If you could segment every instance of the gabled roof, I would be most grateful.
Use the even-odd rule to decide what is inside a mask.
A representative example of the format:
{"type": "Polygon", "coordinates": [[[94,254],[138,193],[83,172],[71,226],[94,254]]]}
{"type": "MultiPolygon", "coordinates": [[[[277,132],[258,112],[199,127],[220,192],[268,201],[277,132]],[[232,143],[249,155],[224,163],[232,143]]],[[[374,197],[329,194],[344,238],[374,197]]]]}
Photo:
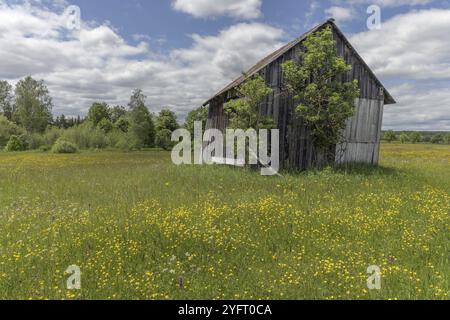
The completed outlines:
{"type": "Polygon", "coordinates": [[[301,43],[310,35],[323,28],[328,25],[331,25],[342,38],[369,72],[379,86],[384,89],[385,99],[385,104],[395,104],[396,102],[394,99],[365,62],[350,43],[334,22],[334,19],[330,19],[325,22],[315,27],[298,38],[290,42],[276,51],[259,61],[256,65],[249,69],[246,73],[235,80],[215,95],[206,101],[203,105],[204,106],[211,102],[215,98],[233,89],[241,84],[246,80],[254,75],[282,56],[294,47],[301,43]]]}

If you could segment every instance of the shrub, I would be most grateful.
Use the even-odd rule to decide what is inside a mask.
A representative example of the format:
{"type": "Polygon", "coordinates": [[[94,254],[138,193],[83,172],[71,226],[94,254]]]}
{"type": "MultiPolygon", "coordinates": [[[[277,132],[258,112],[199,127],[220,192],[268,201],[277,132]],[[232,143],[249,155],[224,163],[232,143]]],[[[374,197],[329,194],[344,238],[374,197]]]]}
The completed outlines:
{"type": "Polygon", "coordinates": [[[447,133],[444,137],[444,141],[446,144],[450,144],[450,133],[447,133]]]}
{"type": "Polygon", "coordinates": [[[40,147],[39,150],[41,152],[47,152],[51,150],[52,148],[52,147],[48,145],[44,145],[40,147]]]}
{"type": "Polygon", "coordinates": [[[141,148],[140,143],[136,136],[130,133],[126,134],[123,134],[118,141],[114,146],[116,148],[123,151],[130,151],[137,150],[141,148]]]}
{"type": "Polygon", "coordinates": [[[40,134],[34,133],[35,134],[30,134],[24,135],[24,138],[26,142],[28,150],[36,150],[40,148],[41,146],[46,145],[46,142],[44,136],[40,134]]]}
{"type": "Polygon", "coordinates": [[[397,138],[397,137],[393,130],[389,130],[384,133],[383,138],[384,140],[390,143],[396,140],[397,138]]]}
{"type": "Polygon", "coordinates": [[[410,132],[409,138],[410,142],[414,143],[418,143],[422,142],[423,138],[421,134],[418,132],[412,132],[411,134],[410,132]]]}
{"type": "Polygon", "coordinates": [[[444,142],[445,140],[445,136],[442,134],[438,134],[434,135],[431,139],[431,143],[436,144],[440,144],[444,142]]]}
{"type": "Polygon", "coordinates": [[[19,136],[25,133],[24,129],[21,128],[14,123],[10,121],[5,117],[1,115],[0,116],[0,147],[2,147],[6,146],[12,135],[19,136]]]}
{"type": "Polygon", "coordinates": [[[101,120],[98,125],[98,128],[104,132],[104,133],[108,133],[113,129],[113,125],[111,121],[109,119],[105,119],[105,118],[101,120]]]}
{"type": "Polygon", "coordinates": [[[119,118],[115,124],[115,127],[125,133],[127,133],[129,129],[130,125],[130,121],[124,116],[120,118],[119,118]]]}
{"type": "Polygon", "coordinates": [[[43,136],[44,144],[47,145],[51,146],[55,144],[58,139],[60,138],[64,131],[62,129],[54,127],[50,127],[52,128],[47,129],[43,136]]]}
{"type": "Polygon", "coordinates": [[[72,143],[76,145],[81,149],[99,149],[106,148],[108,145],[105,133],[101,130],[92,126],[90,122],[86,122],[85,124],[65,130],[61,137],[64,140],[72,143]]]}
{"type": "Polygon", "coordinates": [[[403,133],[400,136],[400,142],[403,144],[405,144],[409,142],[410,140],[409,141],[409,136],[407,134],[403,133]]]}
{"type": "Polygon", "coordinates": [[[173,142],[171,141],[171,137],[172,133],[170,130],[166,129],[161,129],[163,130],[158,131],[156,135],[156,146],[157,146],[165,150],[169,150],[173,148],[173,142]]]}
{"type": "Polygon", "coordinates": [[[21,137],[14,135],[12,135],[9,140],[5,148],[5,151],[10,152],[25,151],[26,149],[26,144],[21,137]]]}
{"type": "Polygon", "coordinates": [[[62,140],[64,139],[59,139],[52,148],[52,152],[54,153],[63,154],[70,154],[77,153],[78,151],[78,149],[76,145],[68,141],[62,140]]]}

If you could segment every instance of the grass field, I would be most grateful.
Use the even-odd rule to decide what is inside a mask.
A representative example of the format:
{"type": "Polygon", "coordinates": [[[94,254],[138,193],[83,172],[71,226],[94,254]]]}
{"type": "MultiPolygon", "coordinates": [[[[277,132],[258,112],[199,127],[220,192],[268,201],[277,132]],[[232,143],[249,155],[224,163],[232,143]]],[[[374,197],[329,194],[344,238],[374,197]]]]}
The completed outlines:
{"type": "Polygon", "coordinates": [[[289,174],[282,177],[262,177],[256,172],[224,167],[172,166],[169,153],[152,151],[137,153],[92,152],[73,155],[60,155],[33,153],[0,154],[0,299],[7,299],[353,299],[449,299],[450,279],[449,249],[450,173],[450,147],[426,145],[383,145],[381,168],[330,169],[319,172],[289,174]],[[80,266],[82,273],[82,290],[67,291],[65,270],[71,265],[80,266]],[[371,265],[378,265],[382,272],[382,290],[368,290],[366,269],[371,265]]]}

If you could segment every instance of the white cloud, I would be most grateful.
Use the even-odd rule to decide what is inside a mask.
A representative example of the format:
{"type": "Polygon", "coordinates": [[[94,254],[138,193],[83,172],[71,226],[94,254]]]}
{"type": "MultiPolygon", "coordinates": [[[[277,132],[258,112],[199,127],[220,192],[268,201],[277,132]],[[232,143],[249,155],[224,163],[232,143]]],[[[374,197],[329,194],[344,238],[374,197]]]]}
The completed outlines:
{"type": "Polygon", "coordinates": [[[450,10],[431,9],[429,10],[413,11],[402,15],[398,15],[383,23],[381,30],[376,30],[359,33],[350,38],[351,42],[361,54],[377,75],[387,80],[392,79],[396,81],[403,80],[408,84],[393,88],[392,93],[398,104],[386,108],[385,125],[390,128],[395,127],[435,130],[450,129],[450,92],[448,85],[450,78],[450,39],[447,34],[450,29],[450,10]],[[441,84],[447,82],[447,87],[441,84]]]}
{"type": "Polygon", "coordinates": [[[410,6],[414,6],[425,5],[435,1],[436,0],[344,0],[334,0],[333,2],[338,4],[359,5],[378,5],[382,7],[389,7],[410,6]]]}
{"type": "Polygon", "coordinates": [[[352,8],[349,8],[334,6],[331,7],[325,10],[325,12],[329,18],[333,18],[335,19],[337,23],[342,23],[353,19],[354,15],[354,12],[352,8]]]}
{"type": "MultiPolygon", "coordinates": [[[[128,44],[109,24],[98,25],[83,23],[80,31],[70,32],[65,28],[65,22],[60,11],[31,5],[6,5],[4,1],[0,0],[0,79],[7,79],[14,82],[27,75],[46,80],[55,103],[55,113],[73,115],[86,112],[91,103],[97,100],[105,101],[111,104],[126,104],[132,88],[142,88],[147,95],[150,108],[154,112],[165,106],[170,106],[181,116],[196,107],[261,58],[278,48],[285,35],[281,29],[259,23],[239,23],[213,35],[192,35],[192,45],[187,48],[174,50],[161,54],[150,49],[147,37],[136,35],[134,41],[143,41],[135,45],[128,44]]],[[[450,10],[423,10],[397,16],[385,22],[380,31],[370,31],[353,35],[350,40],[377,74],[387,82],[408,84],[388,88],[399,104],[386,107],[385,127],[397,129],[430,129],[441,130],[450,129],[450,90],[447,85],[450,78],[450,40],[446,32],[450,29],[450,10]]]]}
{"type": "Polygon", "coordinates": [[[213,0],[215,1],[207,0],[175,0],[171,3],[174,9],[180,11],[193,15],[195,17],[203,17],[228,16],[243,19],[252,19],[260,17],[262,14],[261,12],[262,0],[213,0]]]}
{"type": "Polygon", "coordinates": [[[385,76],[405,76],[417,79],[428,79],[445,78],[450,79],[450,39],[447,34],[450,29],[450,10],[431,9],[429,10],[415,11],[405,14],[398,15],[383,23],[381,30],[374,30],[360,33],[351,37],[351,41],[362,54],[378,75],[385,76]]]}
{"type": "MultiPolygon", "coordinates": [[[[113,104],[126,104],[133,88],[142,88],[148,97],[149,105],[152,111],[157,111],[164,106],[170,106],[181,116],[199,105],[234,78],[261,58],[279,47],[283,31],[277,28],[258,23],[240,23],[223,30],[218,34],[211,36],[192,35],[192,45],[184,49],[177,49],[163,55],[151,51],[146,41],[141,42],[137,45],[129,45],[109,24],[97,25],[82,23],[82,30],[70,32],[66,29],[62,15],[41,7],[25,5],[7,5],[0,0],[0,78],[14,82],[27,75],[40,79],[45,79],[55,103],[55,113],[64,113],[71,116],[86,112],[92,101],[101,100],[113,104]]],[[[134,40],[145,39],[141,36],[136,36],[134,40]]]]}
{"type": "Polygon", "coordinates": [[[420,85],[408,84],[405,84],[392,88],[391,92],[399,101],[398,105],[386,106],[384,117],[384,129],[409,130],[421,130],[444,131],[450,131],[450,88],[446,87],[431,89],[424,88],[420,85]]]}

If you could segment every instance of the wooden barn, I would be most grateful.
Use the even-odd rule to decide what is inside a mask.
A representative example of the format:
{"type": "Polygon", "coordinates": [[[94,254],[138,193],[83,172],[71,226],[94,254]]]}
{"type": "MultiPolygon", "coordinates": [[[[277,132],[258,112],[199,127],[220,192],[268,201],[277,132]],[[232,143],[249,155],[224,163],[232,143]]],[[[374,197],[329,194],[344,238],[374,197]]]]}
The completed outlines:
{"type": "MultiPolygon", "coordinates": [[[[245,76],[250,77],[258,73],[262,76],[273,90],[272,94],[268,95],[260,107],[261,114],[272,117],[280,131],[280,164],[282,168],[306,169],[314,165],[318,158],[306,126],[301,120],[296,120],[292,115],[295,108],[293,98],[284,92],[281,64],[298,56],[302,49],[302,42],[311,34],[331,25],[337,46],[338,52],[353,69],[341,79],[347,81],[358,80],[360,85],[360,96],[356,103],[356,113],[348,122],[342,143],[336,146],[335,158],[337,163],[362,162],[377,165],[379,158],[379,154],[384,105],[396,103],[393,98],[335,24],[332,18],[271,54],[259,62],[247,72],[245,76]]],[[[218,129],[224,132],[227,126],[227,118],[224,111],[224,104],[237,97],[235,89],[247,79],[242,75],[206,102],[203,106],[209,106],[209,114],[207,124],[207,129],[218,129]]]]}

